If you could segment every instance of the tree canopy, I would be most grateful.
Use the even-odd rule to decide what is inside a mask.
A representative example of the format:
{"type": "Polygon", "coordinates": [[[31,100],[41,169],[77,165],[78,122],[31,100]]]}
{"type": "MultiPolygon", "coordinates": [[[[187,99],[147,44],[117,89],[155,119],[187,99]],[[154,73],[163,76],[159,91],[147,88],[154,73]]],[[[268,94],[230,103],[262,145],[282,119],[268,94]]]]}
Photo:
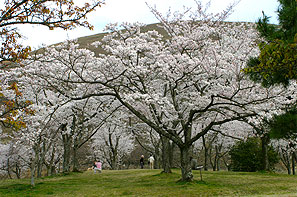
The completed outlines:
{"type": "Polygon", "coordinates": [[[270,126],[269,124],[270,130],[270,135],[272,138],[281,139],[291,139],[296,140],[297,138],[297,110],[296,106],[291,108],[285,113],[280,115],[274,116],[270,122],[270,126]]]}
{"type": "Polygon", "coordinates": [[[86,18],[87,14],[95,10],[95,8],[101,5],[104,1],[94,0],[87,0],[83,6],[79,6],[72,0],[12,0],[5,0],[4,7],[0,9],[0,36],[2,44],[0,55],[0,61],[3,67],[3,61],[7,60],[15,62],[18,62],[22,59],[27,57],[31,47],[24,47],[18,43],[18,39],[21,38],[21,34],[15,25],[22,25],[26,24],[47,26],[48,28],[52,30],[56,28],[68,29],[72,29],[78,26],[82,26],[93,30],[93,26],[87,22],[86,18]]]}
{"type": "Polygon", "coordinates": [[[279,25],[275,25],[269,24],[269,17],[263,13],[263,18],[259,20],[257,24],[257,28],[260,34],[264,41],[259,44],[260,54],[258,57],[254,57],[250,59],[248,66],[244,69],[245,73],[249,74],[252,80],[260,82],[265,86],[270,86],[274,84],[282,84],[286,86],[291,79],[297,79],[297,8],[297,4],[296,0],[279,0],[280,4],[278,11],[279,25]]]}
{"type": "Polygon", "coordinates": [[[1,44],[0,53],[0,79],[1,83],[0,90],[0,122],[9,124],[17,127],[24,126],[23,120],[21,121],[19,112],[32,113],[33,111],[28,109],[28,107],[32,102],[28,101],[20,103],[19,101],[22,96],[22,92],[18,90],[17,83],[12,79],[7,77],[5,73],[10,69],[20,66],[20,62],[28,57],[31,50],[31,46],[24,46],[20,44],[20,40],[22,37],[21,33],[17,27],[17,25],[39,25],[46,26],[52,30],[56,28],[68,29],[72,29],[78,26],[82,26],[91,29],[94,27],[90,24],[89,24],[86,17],[88,13],[94,11],[96,7],[100,6],[104,1],[96,0],[91,0],[85,1],[84,5],[78,5],[78,3],[73,0],[5,0],[1,9],[0,7],[0,40],[1,44]]]}

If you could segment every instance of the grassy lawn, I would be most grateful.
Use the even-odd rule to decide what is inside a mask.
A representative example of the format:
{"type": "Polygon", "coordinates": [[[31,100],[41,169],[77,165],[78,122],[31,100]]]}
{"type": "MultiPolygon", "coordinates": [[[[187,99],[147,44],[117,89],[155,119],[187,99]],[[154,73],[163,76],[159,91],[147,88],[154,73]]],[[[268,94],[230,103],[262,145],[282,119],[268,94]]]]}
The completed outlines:
{"type": "Polygon", "coordinates": [[[218,172],[206,172],[202,171],[204,181],[200,181],[200,176],[199,171],[194,171],[195,182],[187,183],[178,182],[180,175],[180,170],[173,170],[173,174],[161,174],[161,170],[146,170],[136,169],[134,170],[108,171],[104,171],[100,174],[94,174],[90,171],[82,173],[76,173],[65,176],[60,176],[37,179],[35,188],[31,188],[29,184],[30,180],[26,179],[18,180],[6,180],[0,182],[0,196],[83,196],[265,196],[269,195],[276,196],[297,196],[297,176],[291,176],[283,174],[257,173],[228,172],[224,171],[218,172]]]}

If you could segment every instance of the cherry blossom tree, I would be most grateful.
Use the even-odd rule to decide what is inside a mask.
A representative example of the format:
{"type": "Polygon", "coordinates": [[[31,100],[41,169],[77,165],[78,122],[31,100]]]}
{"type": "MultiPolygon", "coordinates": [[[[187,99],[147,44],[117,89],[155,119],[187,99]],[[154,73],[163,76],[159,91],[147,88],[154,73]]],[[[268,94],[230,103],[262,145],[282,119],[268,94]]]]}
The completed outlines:
{"type": "Polygon", "coordinates": [[[276,140],[272,140],[272,143],[273,145],[276,149],[280,157],[281,162],[283,163],[287,170],[288,174],[292,174],[295,175],[295,163],[297,162],[296,149],[296,141],[294,141],[286,139],[280,139],[276,140]]]}
{"type": "Polygon", "coordinates": [[[242,61],[253,49],[250,45],[256,36],[249,26],[217,23],[212,22],[182,21],[180,18],[173,22],[165,21],[161,21],[171,38],[163,43],[161,35],[154,31],[142,32],[138,26],[124,24],[125,32],[118,31],[114,26],[110,27],[111,34],[102,40],[106,43],[106,50],[113,55],[106,55],[105,62],[110,67],[118,67],[112,70],[111,76],[104,86],[110,88],[117,99],[140,119],[162,135],[167,137],[179,146],[181,154],[182,181],[192,180],[189,151],[192,143],[207,133],[213,127],[231,121],[254,115],[252,104],[267,97],[254,97],[250,94],[245,98],[247,91],[252,91],[255,86],[247,81],[240,73],[242,61]],[[196,132],[192,130],[194,124],[198,124],[196,132]],[[249,32],[241,32],[244,27],[249,32]],[[203,127],[200,123],[205,122],[203,127]],[[235,67],[229,71],[231,66],[235,67]],[[229,52],[233,47],[233,52],[229,52]]]}
{"type": "Polygon", "coordinates": [[[57,144],[58,137],[58,133],[61,128],[58,121],[53,116],[53,112],[50,112],[50,109],[41,106],[35,106],[36,111],[39,111],[34,116],[28,117],[25,119],[27,127],[23,129],[15,134],[17,140],[18,140],[16,144],[26,147],[27,152],[26,154],[28,158],[27,161],[30,165],[31,177],[31,185],[35,185],[34,177],[37,173],[37,177],[41,177],[42,172],[44,163],[47,161],[49,151],[53,151],[51,146],[59,147],[57,144]]]}
{"type": "MultiPolygon", "coordinates": [[[[70,94],[77,94],[74,92],[88,92],[88,88],[77,83],[71,84],[59,79],[59,83],[55,85],[49,83],[50,78],[46,74],[51,73],[55,77],[60,75],[64,76],[69,74],[67,70],[60,69],[64,66],[71,68],[74,66],[82,66],[93,62],[93,53],[85,49],[78,49],[75,41],[71,42],[69,41],[59,46],[45,49],[44,53],[36,56],[32,57],[33,63],[30,64],[31,60],[28,60],[28,65],[21,69],[24,77],[23,82],[24,86],[30,84],[31,88],[34,87],[35,89],[30,91],[41,93],[43,101],[39,101],[40,104],[49,109],[52,108],[53,114],[50,116],[55,118],[56,128],[59,134],[63,149],[63,172],[70,172],[71,164],[74,171],[78,171],[77,151],[93,137],[98,132],[105,122],[120,106],[119,102],[115,103],[115,99],[105,98],[107,97],[93,98],[88,98],[83,100],[77,99],[71,100],[70,94]],[[47,71],[35,64],[34,59],[37,59],[36,62],[42,62],[46,64],[51,61],[56,66],[49,67],[50,71],[47,71]],[[60,87],[63,87],[63,91],[60,91],[60,87]]],[[[32,99],[37,101],[39,95],[32,99]]]]}
{"type": "Polygon", "coordinates": [[[162,142],[159,134],[155,132],[152,128],[149,127],[145,124],[141,122],[137,123],[133,123],[133,127],[131,123],[130,125],[130,129],[134,136],[138,144],[147,152],[154,157],[155,160],[154,165],[158,168],[160,168],[161,161],[163,163],[164,158],[160,161],[161,158],[165,152],[163,153],[161,147],[162,149],[162,142]]]}
{"type": "MultiPolygon", "coordinates": [[[[17,41],[22,37],[16,25],[40,25],[48,27],[50,29],[60,28],[65,30],[74,28],[78,26],[82,26],[93,30],[93,26],[87,22],[86,18],[87,14],[95,10],[95,8],[102,5],[104,1],[92,0],[88,0],[81,4],[72,0],[58,1],[60,0],[44,0],[40,1],[32,0],[6,0],[1,4],[0,13],[0,39],[3,46],[0,51],[0,62],[8,61],[19,62],[28,57],[31,47],[24,47],[17,41]]],[[[5,68],[10,63],[1,64],[1,69],[5,68]]]]}
{"type": "Polygon", "coordinates": [[[253,136],[252,127],[246,123],[245,122],[237,121],[232,121],[234,122],[229,122],[220,126],[216,128],[213,128],[211,132],[202,138],[204,141],[203,140],[203,144],[205,151],[205,166],[207,166],[207,159],[209,156],[209,160],[212,167],[214,171],[216,170],[220,170],[220,160],[222,159],[228,170],[230,166],[230,164],[228,160],[228,155],[231,147],[238,141],[246,140],[249,136],[253,136]],[[208,143],[204,142],[208,137],[208,143]],[[208,147],[205,147],[206,144],[208,144],[208,147]]]}
{"type": "Polygon", "coordinates": [[[130,154],[134,147],[134,138],[132,134],[128,132],[128,127],[123,120],[117,119],[124,116],[120,116],[121,111],[120,110],[113,115],[113,117],[109,121],[105,122],[104,126],[100,130],[100,132],[96,133],[93,139],[93,149],[97,158],[107,163],[111,169],[116,170],[114,169],[119,169],[124,165],[123,161],[125,156],[126,158],[130,154]]]}
{"type": "Polygon", "coordinates": [[[71,108],[71,112],[67,113],[69,118],[64,117],[64,121],[69,121],[66,123],[64,123],[65,127],[64,131],[61,134],[65,152],[63,156],[66,159],[63,166],[65,172],[69,172],[70,160],[72,160],[73,171],[79,171],[78,161],[77,154],[78,150],[85,144],[91,140],[97,133],[102,133],[102,128],[106,123],[106,122],[119,107],[115,104],[108,100],[104,101],[97,100],[93,98],[88,99],[74,102],[74,106],[71,108]],[[103,105],[108,105],[104,107],[103,105]],[[69,154],[72,153],[72,156],[69,154]],[[107,110],[107,106],[109,106],[107,110]]]}
{"type": "Polygon", "coordinates": [[[1,146],[0,165],[0,170],[2,178],[4,177],[9,178],[11,179],[15,177],[19,179],[23,177],[23,173],[29,168],[26,157],[26,151],[27,149],[22,146],[15,146],[15,143],[11,141],[10,143],[2,144],[0,146],[1,146]]]}
{"type": "Polygon", "coordinates": [[[25,124],[22,120],[22,116],[25,114],[32,114],[33,112],[29,107],[32,103],[32,102],[28,100],[24,100],[23,94],[20,90],[20,89],[17,85],[15,78],[11,76],[13,69],[1,70],[0,68],[0,79],[1,83],[0,90],[0,119],[1,127],[19,129],[25,126],[25,124]]]}
{"type": "Polygon", "coordinates": [[[25,126],[24,122],[20,119],[19,113],[30,111],[30,101],[20,103],[19,100],[22,95],[16,82],[6,79],[5,72],[20,66],[22,61],[28,57],[31,50],[31,46],[23,46],[21,43],[22,36],[20,31],[18,28],[19,25],[38,25],[47,27],[52,30],[58,28],[66,30],[81,26],[93,29],[92,25],[88,23],[86,16],[104,3],[104,1],[94,0],[87,0],[83,3],[71,0],[19,0],[4,0],[0,6],[0,39],[1,43],[0,54],[0,79],[1,83],[0,90],[0,122],[6,126],[15,127],[18,129],[25,126]]]}
{"type": "Polygon", "coordinates": [[[269,170],[268,153],[268,146],[271,141],[269,131],[270,133],[269,122],[273,117],[283,113],[287,108],[289,106],[297,102],[297,98],[292,95],[296,95],[296,87],[297,89],[296,81],[289,81],[287,88],[276,86],[265,90],[270,92],[270,94],[276,95],[266,102],[262,104],[263,109],[267,109],[262,111],[255,116],[251,118],[246,118],[244,121],[248,123],[253,129],[254,135],[261,139],[262,149],[263,170],[269,170]]]}
{"type": "Polygon", "coordinates": [[[278,96],[282,90],[269,91],[252,82],[241,72],[249,56],[257,55],[256,41],[258,37],[253,24],[247,23],[234,23],[222,22],[228,15],[233,6],[218,14],[207,13],[198,1],[196,10],[187,9],[183,12],[168,14],[166,18],[155,9],[150,8],[160,22],[159,26],[166,31],[166,36],[154,31],[144,31],[141,25],[124,23],[120,26],[113,24],[107,26],[106,30],[110,32],[103,40],[93,44],[103,48],[107,54],[99,54],[97,58],[93,53],[85,49],[78,49],[78,45],[72,44],[65,50],[61,47],[57,49],[51,48],[44,56],[33,63],[39,70],[38,75],[46,81],[48,85],[71,100],[80,100],[93,97],[109,97],[118,101],[132,114],[162,136],[176,144],[180,150],[182,181],[189,181],[193,179],[190,162],[192,144],[220,125],[237,120],[243,120],[268,110],[272,106],[268,105],[267,101],[278,96]],[[67,63],[56,61],[55,57],[58,53],[78,58],[67,59],[67,63]],[[69,86],[77,86],[71,92],[67,90],[69,86]],[[82,57],[82,62],[76,61],[82,57]]]}

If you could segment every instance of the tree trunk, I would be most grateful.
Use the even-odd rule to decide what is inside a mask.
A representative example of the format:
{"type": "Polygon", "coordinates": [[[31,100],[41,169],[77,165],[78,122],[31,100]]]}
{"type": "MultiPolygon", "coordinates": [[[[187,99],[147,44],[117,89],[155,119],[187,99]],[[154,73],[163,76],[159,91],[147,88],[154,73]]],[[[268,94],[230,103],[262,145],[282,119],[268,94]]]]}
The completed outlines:
{"type": "Polygon", "coordinates": [[[117,151],[116,151],[112,153],[111,158],[111,166],[112,170],[118,170],[118,164],[117,157],[118,159],[117,151]]]}
{"type": "Polygon", "coordinates": [[[193,181],[193,176],[191,167],[190,156],[190,146],[186,146],[188,147],[184,147],[180,148],[181,156],[181,167],[182,177],[181,181],[185,181],[190,182],[188,181],[193,181]]]}
{"type": "Polygon", "coordinates": [[[54,159],[56,150],[54,146],[53,148],[50,161],[49,164],[49,174],[51,177],[54,173],[55,175],[55,170],[54,159]]]}
{"type": "Polygon", "coordinates": [[[222,149],[222,144],[218,145],[220,146],[216,145],[215,147],[216,151],[216,170],[219,171],[220,171],[220,160],[222,157],[221,151],[222,149]]]}
{"type": "Polygon", "coordinates": [[[33,160],[31,164],[31,168],[30,166],[31,170],[30,168],[31,172],[31,186],[35,187],[33,186],[35,186],[35,182],[34,178],[35,174],[35,161],[33,160]]]}
{"type": "Polygon", "coordinates": [[[262,167],[263,169],[261,170],[268,171],[269,169],[269,165],[268,150],[268,145],[270,140],[268,135],[263,135],[265,136],[261,137],[262,147],[262,161],[263,167],[262,167]]]}
{"type": "Polygon", "coordinates": [[[34,159],[33,157],[30,167],[31,173],[31,186],[34,187],[35,185],[35,178],[36,166],[36,162],[37,162],[39,158],[38,157],[38,151],[36,146],[34,149],[33,147],[33,149],[35,153],[34,159]]]}
{"type": "Polygon", "coordinates": [[[290,176],[291,174],[291,166],[289,157],[288,152],[285,157],[286,157],[286,161],[287,161],[285,165],[287,167],[288,173],[290,176]]]}
{"type": "Polygon", "coordinates": [[[223,161],[225,165],[226,166],[228,171],[231,171],[231,165],[227,163],[226,159],[223,157],[223,161]]]}
{"type": "Polygon", "coordinates": [[[78,164],[77,153],[78,147],[75,145],[73,148],[73,152],[72,157],[73,167],[72,171],[75,172],[79,172],[79,168],[78,164]]]}
{"type": "Polygon", "coordinates": [[[12,179],[12,178],[10,170],[10,166],[9,157],[7,160],[7,172],[10,179],[12,179]]]}
{"type": "Polygon", "coordinates": [[[21,168],[19,167],[17,162],[16,161],[15,168],[15,173],[17,177],[17,179],[20,179],[21,177],[21,168]]]}
{"type": "MultiPolygon", "coordinates": [[[[212,161],[212,148],[208,149],[210,150],[209,155],[209,160],[213,170],[214,171],[218,170],[217,169],[217,162],[218,156],[216,151],[215,152],[214,157],[214,161],[212,161]]],[[[215,151],[216,149],[216,148],[215,146],[215,151]]]]}
{"type": "Polygon", "coordinates": [[[220,171],[220,157],[218,157],[217,160],[217,165],[216,163],[217,169],[217,171],[220,171]]]}
{"type": "Polygon", "coordinates": [[[169,165],[171,169],[173,167],[174,153],[174,152],[176,145],[175,143],[169,141],[169,165]]]}
{"type": "Polygon", "coordinates": [[[285,166],[289,175],[291,174],[291,167],[290,160],[288,152],[288,150],[282,149],[281,148],[280,157],[281,161],[285,166]]]}
{"type": "Polygon", "coordinates": [[[204,136],[202,136],[203,143],[204,149],[204,171],[208,171],[208,148],[207,148],[204,136]]]}
{"type": "Polygon", "coordinates": [[[69,173],[70,171],[70,151],[69,149],[71,148],[66,148],[65,150],[64,148],[63,163],[63,173],[69,173]]]}
{"type": "Polygon", "coordinates": [[[293,151],[292,156],[292,174],[295,175],[295,154],[293,151]]]}
{"type": "Polygon", "coordinates": [[[61,162],[59,160],[58,167],[58,173],[62,172],[61,171],[61,162]]]}
{"type": "Polygon", "coordinates": [[[167,138],[163,136],[161,136],[162,146],[162,162],[163,172],[166,173],[171,173],[172,171],[171,172],[170,157],[170,140],[167,138]]]}
{"type": "Polygon", "coordinates": [[[289,167],[287,167],[288,175],[291,175],[291,168],[289,167]]]}
{"type": "Polygon", "coordinates": [[[155,161],[155,166],[158,170],[159,169],[161,168],[160,155],[159,148],[155,148],[154,151],[155,149],[154,153],[155,161]]]}
{"type": "Polygon", "coordinates": [[[42,175],[42,167],[43,165],[41,160],[39,157],[39,160],[37,162],[37,178],[40,178],[42,175]]]}
{"type": "Polygon", "coordinates": [[[70,171],[70,166],[71,150],[71,145],[72,141],[71,140],[71,136],[68,135],[68,134],[64,134],[62,135],[63,141],[63,149],[64,147],[63,154],[63,173],[69,173],[70,171]]]}

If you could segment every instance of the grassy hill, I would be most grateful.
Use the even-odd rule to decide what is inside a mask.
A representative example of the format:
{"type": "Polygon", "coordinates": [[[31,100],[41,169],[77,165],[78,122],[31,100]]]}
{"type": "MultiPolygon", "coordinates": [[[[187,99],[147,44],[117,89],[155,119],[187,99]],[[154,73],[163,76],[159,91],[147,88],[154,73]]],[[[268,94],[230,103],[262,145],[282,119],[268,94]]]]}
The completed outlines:
{"type": "MultiPolygon", "coordinates": [[[[97,48],[91,45],[93,42],[97,41],[101,41],[102,39],[107,33],[97,33],[99,34],[89,35],[91,36],[78,37],[77,39],[80,46],[80,48],[86,48],[94,52],[95,52],[96,55],[105,53],[105,51],[101,48],[99,47],[97,48]]],[[[169,37],[167,33],[164,29],[159,26],[161,24],[159,23],[154,23],[156,24],[151,24],[145,25],[142,27],[142,31],[146,32],[148,31],[155,30],[159,32],[160,34],[164,36],[164,39],[168,39],[169,37]]],[[[226,24],[238,25],[243,23],[246,24],[250,24],[250,22],[221,22],[223,25],[226,24]]],[[[42,48],[38,50],[33,52],[33,53],[37,52],[38,53],[42,53],[43,49],[44,48],[42,48]]],[[[57,43],[56,45],[57,45],[61,43],[57,43]]]]}
{"type": "MultiPolygon", "coordinates": [[[[80,48],[86,48],[94,52],[95,52],[96,55],[105,53],[105,51],[101,48],[99,47],[97,48],[91,45],[93,42],[97,41],[101,41],[102,39],[107,33],[97,33],[99,34],[89,35],[91,36],[78,37],[77,39],[80,46],[80,48]]],[[[146,25],[141,29],[146,32],[147,31],[155,30],[159,32],[160,34],[165,35],[165,38],[167,37],[166,34],[167,35],[166,31],[162,28],[159,27],[158,24],[148,24],[150,25],[146,25]]],[[[42,48],[32,52],[35,53],[41,53],[43,52],[43,48],[42,48]]],[[[54,46],[57,45],[62,44],[60,43],[56,43],[58,44],[54,44],[54,46]]]]}
{"type": "Polygon", "coordinates": [[[297,196],[297,176],[291,176],[283,174],[256,173],[238,172],[228,172],[224,171],[216,172],[202,172],[203,176],[203,181],[200,180],[199,171],[193,171],[196,181],[189,183],[178,182],[180,175],[180,170],[173,170],[173,174],[161,174],[161,170],[147,170],[136,169],[132,170],[110,171],[104,171],[100,174],[95,174],[91,171],[80,173],[76,173],[65,176],[60,176],[37,179],[35,188],[31,188],[28,179],[16,180],[7,180],[0,182],[0,196],[80,196],[169,196],[264,196],[268,195],[279,196],[297,196]]]}

